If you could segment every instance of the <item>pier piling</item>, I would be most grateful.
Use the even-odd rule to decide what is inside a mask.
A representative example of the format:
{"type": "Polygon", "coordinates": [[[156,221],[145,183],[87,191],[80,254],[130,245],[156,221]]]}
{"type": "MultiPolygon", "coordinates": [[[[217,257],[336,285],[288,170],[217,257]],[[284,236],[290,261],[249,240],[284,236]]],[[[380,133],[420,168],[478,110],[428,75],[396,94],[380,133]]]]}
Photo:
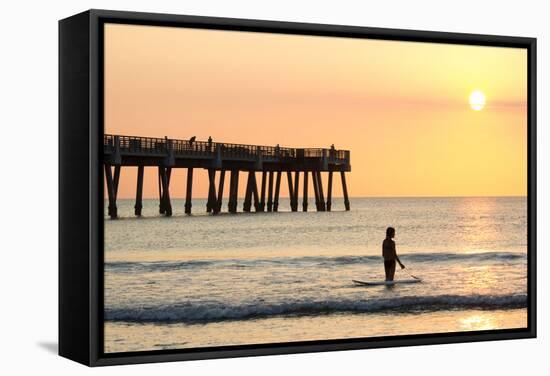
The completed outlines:
{"type": "Polygon", "coordinates": [[[254,202],[254,207],[256,212],[259,212],[260,210],[260,204],[257,186],[257,183],[256,174],[253,170],[251,178],[252,179],[251,184],[252,182],[252,188],[251,186],[254,202]]]}
{"type": "Polygon", "coordinates": [[[158,169],[158,181],[159,201],[159,214],[164,214],[165,212],[163,201],[163,190],[162,175],[162,171],[163,167],[159,166],[158,169]]]}
{"type": "Polygon", "coordinates": [[[345,210],[348,211],[350,210],[350,204],[348,196],[346,180],[344,171],[341,171],[341,175],[342,187],[343,191],[344,199],[345,210]]]}
{"type": "Polygon", "coordinates": [[[222,212],[221,211],[222,207],[223,195],[224,185],[225,175],[226,171],[221,169],[220,174],[218,189],[218,195],[216,205],[216,213],[222,212]]]}
{"type": "Polygon", "coordinates": [[[275,187],[275,190],[273,204],[273,210],[274,212],[278,212],[279,202],[280,186],[281,180],[281,176],[282,172],[281,171],[277,171],[275,187]]]}
{"type": "Polygon", "coordinates": [[[304,212],[307,212],[308,210],[308,172],[306,171],[304,171],[304,176],[303,197],[302,208],[304,212]]]}
{"type": "Polygon", "coordinates": [[[251,191],[253,190],[252,183],[252,176],[254,173],[253,171],[249,171],[247,181],[245,193],[245,197],[243,205],[243,212],[249,212],[251,211],[252,201],[252,196],[253,192],[251,191]]]}
{"type": "Polygon", "coordinates": [[[296,170],[295,174],[294,187],[293,200],[292,204],[291,211],[295,212],[298,210],[298,206],[299,186],[299,180],[300,172],[296,170]]]}
{"type": "Polygon", "coordinates": [[[273,171],[269,171],[268,176],[268,191],[267,206],[267,210],[268,212],[272,212],[273,208],[273,185],[274,181],[273,180],[274,176],[273,175],[273,171]]]}
{"type": "Polygon", "coordinates": [[[169,187],[171,172],[171,168],[163,167],[159,167],[159,171],[161,183],[161,197],[159,207],[162,212],[165,216],[172,216],[172,209],[170,199],[169,191],[169,187]]]}
{"type": "Polygon", "coordinates": [[[136,202],[134,208],[134,212],[136,216],[141,216],[143,204],[142,206],[143,179],[144,171],[144,166],[138,166],[137,177],[136,198],[136,202]]]}
{"type": "Polygon", "coordinates": [[[293,186],[292,175],[291,171],[287,171],[287,178],[288,184],[289,198],[291,210],[292,210],[294,201],[294,190],[293,186]]]}
{"type": "Polygon", "coordinates": [[[331,171],[329,171],[328,179],[327,196],[326,206],[326,210],[330,212],[331,211],[332,201],[332,188],[333,172],[331,171]]]}
{"type": "Polygon", "coordinates": [[[319,201],[320,211],[325,211],[325,203],[323,189],[322,179],[320,171],[316,171],[318,187],[319,197],[319,201]]]}
{"type": "Polygon", "coordinates": [[[235,213],[237,212],[237,208],[238,202],[237,203],[238,187],[239,171],[237,170],[231,170],[230,177],[230,189],[228,207],[228,211],[231,213],[235,213]]]}
{"type": "Polygon", "coordinates": [[[260,194],[260,204],[259,202],[260,211],[265,211],[265,199],[266,191],[267,175],[267,171],[262,171],[261,191],[260,194]]]}
{"type": "Polygon", "coordinates": [[[209,185],[209,189],[207,202],[206,209],[207,212],[217,213],[217,201],[215,185],[215,170],[213,169],[208,169],[209,185]]]}
{"type": "Polygon", "coordinates": [[[187,169],[186,194],[185,207],[185,213],[189,215],[190,213],[191,215],[192,205],[192,196],[193,174],[193,168],[191,167],[187,169]]]}
{"type": "Polygon", "coordinates": [[[114,168],[115,170],[113,178],[113,174],[112,169],[110,165],[105,165],[105,171],[107,187],[108,197],[108,214],[112,219],[116,219],[118,216],[117,210],[116,199],[118,189],[118,185],[120,173],[120,166],[117,164],[114,168]]]}
{"type": "Polygon", "coordinates": [[[314,189],[315,200],[316,210],[320,212],[319,194],[318,181],[316,173],[313,170],[312,173],[312,182],[314,189]]]}

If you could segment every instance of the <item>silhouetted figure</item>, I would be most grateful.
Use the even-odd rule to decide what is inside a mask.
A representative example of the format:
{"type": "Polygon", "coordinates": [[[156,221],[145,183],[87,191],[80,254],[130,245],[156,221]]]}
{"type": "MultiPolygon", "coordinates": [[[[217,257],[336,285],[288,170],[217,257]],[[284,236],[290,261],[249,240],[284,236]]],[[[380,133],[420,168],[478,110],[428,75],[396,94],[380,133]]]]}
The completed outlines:
{"type": "Polygon", "coordinates": [[[194,136],[190,138],[189,141],[189,145],[192,146],[196,139],[196,136],[194,136]]]}
{"type": "Polygon", "coordinates": [[[388,227],[386,231],[386,237],[383,242],[382,247],[382,254],[384,259],[385,277],[385,281],[393,281],[395,273],[396,261],[400,266],[403,270],[405,267],[401,262],[397,256],[395,243],[393,239],[395,235],[395,229],[392,227],[388,227]]]}
{"type": "Polygon", "coordinates": [[[212,143],[213,141],[211,136],[209,136],[208,139],[208,148],[211,152],[212,148],[212,143]]]}
{"type": "Polygon", "coordinates": [[[332,158],[334,158],[335,154],[335,147],[333,143],[330,148],[329,156],[332,158]]]}

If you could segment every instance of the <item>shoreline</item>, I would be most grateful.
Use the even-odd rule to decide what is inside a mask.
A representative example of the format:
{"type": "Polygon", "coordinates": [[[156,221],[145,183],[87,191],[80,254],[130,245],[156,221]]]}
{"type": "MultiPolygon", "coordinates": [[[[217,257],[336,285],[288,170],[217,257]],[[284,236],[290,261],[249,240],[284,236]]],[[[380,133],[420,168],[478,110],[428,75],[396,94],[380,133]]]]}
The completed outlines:
{"type": "Polygon", "coordinates": [[[523,328],[527,326],[527,308],[498,310],[447,310],[423,313],[415,312],[406,313],[352,314],[338,314],[318,316],[286,317],[276,317],[234,322],[220,322],[188,325],[179,323],[169,324],[147,323],[105,322],[105,352],[138,351],[240,345],[338,339],[365,338],[388,336],[459,332],[523,328]]]}

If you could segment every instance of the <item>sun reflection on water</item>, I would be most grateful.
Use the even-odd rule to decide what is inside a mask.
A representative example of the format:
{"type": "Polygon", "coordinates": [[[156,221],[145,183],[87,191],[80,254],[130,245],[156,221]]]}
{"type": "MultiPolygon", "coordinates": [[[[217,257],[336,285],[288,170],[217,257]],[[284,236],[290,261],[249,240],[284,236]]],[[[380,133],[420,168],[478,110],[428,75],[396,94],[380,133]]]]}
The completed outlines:
{"type": "Polygon", "coordinates": [[[477,314],[473,314],[463,318],[459,320],[461,328],[466,331],[481,330],[493,329],[496,327],[496,323],[493,317],[489,315],[485,312],[483,315],[477,314]]]}
{"type": "MultiPolygon", "coordinates": [[[[480,198],[477,197],[467,198],[457,201],[456,211],[463,217],[462,231],[459,231],[464,244],[476,244],[477,246],[493,242],[499,238],[501,234],[496,216],[498,208],[496,198],[488,197],[480,198]]],[[[476,249],[475,251],[480,251],[476,249]]]]}

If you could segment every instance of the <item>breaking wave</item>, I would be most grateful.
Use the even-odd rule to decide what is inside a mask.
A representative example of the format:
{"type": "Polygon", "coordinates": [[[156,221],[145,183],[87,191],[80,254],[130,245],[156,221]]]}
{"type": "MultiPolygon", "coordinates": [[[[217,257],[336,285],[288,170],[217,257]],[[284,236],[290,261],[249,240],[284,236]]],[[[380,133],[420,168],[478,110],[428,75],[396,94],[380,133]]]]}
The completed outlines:
{"type": "Polygon", "coordinates": [[[249,302],[238,305],[226,304],[219,302],[198,303],[186,302],[172,305],[116,308],[106,309],[104,319],[108,321],[142,322],[157,323],[204,323],[231,320],[241,320],[266,318],[278,316],[315,316],[324,314],[351,313],[361,314],[390,312],[395,313],[440,311],[453,310],[474,309],[485,310],[526,308],[527,304],[527,294],[513,294],[511,295],[450,295],[428,296],[414,296],[395,298],[378,298],[362,300],[345,299],[341,300],[324,300],[306,299],[290,302],[249,302]]]}
{"type": "MultiPolygon", "coordinates": [[[[349,256],[327,257],[308,256],[304,257],[272,258],[267,259],[241,260],[197,260],[170,262],[113,262],[105,263],[105,270],[114,272],[121,271],[147,271],[154,272],[173,271],[183,269],[190,269],[212,267],[242,268],[272,265],[283,265],[288,266],[317,265],[323,267],[356,264],[366,264],[374,262],[380,263],[381,256],[349,256]]],[[[512,252],[484,252],[471,254],[457,253],[413,253],[399,255],[403,262],[428,263],[462,261],[481,262],[485,261],[496,262],[504,262],[511,261],[526,260],[526,255],[512,252]]]]}

